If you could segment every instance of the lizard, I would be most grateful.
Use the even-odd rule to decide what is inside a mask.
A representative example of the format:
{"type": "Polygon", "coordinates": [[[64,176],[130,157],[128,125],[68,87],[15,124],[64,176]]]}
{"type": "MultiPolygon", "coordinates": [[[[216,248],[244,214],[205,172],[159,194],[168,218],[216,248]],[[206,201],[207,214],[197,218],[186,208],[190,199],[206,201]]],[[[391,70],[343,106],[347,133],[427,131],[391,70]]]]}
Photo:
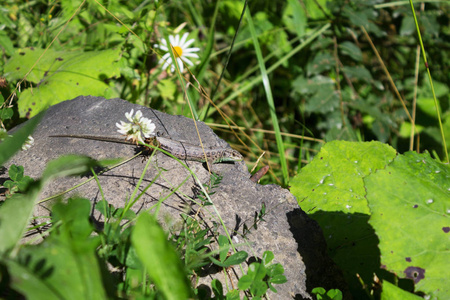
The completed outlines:
{"type": "MultiPolygon", "coordinates": [[[[207,162],[209,167],[215,163],[226,162],[243,161],[243,156],[238,151],[230,148],[222,148],[210,149],[197,146],[188,143],[176,141],[169,138],[154,136],[145,140],[145,143],[151,144],[152,140],[156,139],[158,147],[170,153],[178,159],[202,162],[207,162]]],[[[89,135],[51,135],[48,137],[61,137],[85,139],[119,143],[134,145],[134,143],[128,140],[125,140],[113,137],[108,137],[89,135]]]]}

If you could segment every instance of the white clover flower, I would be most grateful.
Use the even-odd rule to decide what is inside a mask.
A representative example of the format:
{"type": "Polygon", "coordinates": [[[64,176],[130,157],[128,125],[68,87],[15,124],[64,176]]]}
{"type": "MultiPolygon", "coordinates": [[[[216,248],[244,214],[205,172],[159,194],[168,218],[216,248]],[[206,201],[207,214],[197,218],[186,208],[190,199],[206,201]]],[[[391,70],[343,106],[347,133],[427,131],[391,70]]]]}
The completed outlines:
{"type": "Polygon", "coordinates": [[[34,143],[34,138],[30,135],[22,146],[22,150],[26,151],[27,150],[31,148],[31,147],[34,143]]]}
{"type": "Polygon", "coordinates": [[[142,142],[143,144],[142,134],[146,138],[150,137],[153,133],[156,127],[150,119],[142,117],[142,113],[139,109],[136,113],[133,118],[134,110],[133,108],[129,113],[125,113],[125,116],[130,123],[125,122],[120,120],[120,124],[116,122],[116,126],[119,128],[118,132],[126,136],[126,139],[131,141],[135,143],[142,142]]]}
{"type": "MultiPolygon", "coordinates": [[[[192,52],[196,52],[200,50],[200,48],[187,48],[196,40],[192,39],[186,42],[187,36],[188,38],[188,33],[184,33],[184,35],[180,38],[178,34],[174,36],[169,35],[169,41],[175,52],[174,55],[176,59],[181,73],[183,72],[184,68],[183,62],[193,67],[193,63],[187,58],[190,57],[199,58],[199,56],[192,52]]],[[[162,57],[158,63],[163,63],[162,69],[164,70],[171,66],[171,72],[175,72],[175,66],[171,56],[169,48],[167,44],[166,39],[162,38],[160,46],[156,44],[153,46],[167,52],[162,57]]]]}

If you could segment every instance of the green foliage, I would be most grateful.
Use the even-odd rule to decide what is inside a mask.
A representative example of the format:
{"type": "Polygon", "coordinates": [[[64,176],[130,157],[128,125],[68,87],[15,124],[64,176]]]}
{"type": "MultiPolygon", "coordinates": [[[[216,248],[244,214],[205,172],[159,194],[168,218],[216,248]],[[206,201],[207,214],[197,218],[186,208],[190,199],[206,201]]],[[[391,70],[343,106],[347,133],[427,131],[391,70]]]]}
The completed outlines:
{"type": "Polygon", "coordinates": [[[6,195],[7,199],[17,192],[24,192],[26,189],[33,181],[30,176],[24,176],[24,168],[21,166],[17,166],[13,164],[9,167],[8,174],[11,180],[7,180],[2,184],[7,190],[6,195]]]}
{"type": "Polygon", "coordinates": [[[44,113],[42,113],[36,117],[25,125],[16,131],[13,136],[5,136],[0,145],[0,166],[2,165],[18,151],[22,148],[28,138],[32,133],[39,122],[43,116],[44,113]]]}
{"type": "Polygon", "coordinates": [[[9,80],[19,80],[24,77],[30,82],[36,84],[36,88],[24,90],[21,94],[18,103],[19,112],[22,117],[31,117],[50,106],[66,100],[74,98],[80,95],[85,95],[102,96],[109,98],[117,95],[112,88],[103,82],[106,79],[119,75],[119,68],[117,62],[120,50],[111,50],[84,52],[78,50],[73,52],[48,50],[45,54],[43,49],[29,48],[18,50],[4,67],[5,77],[9,80]],[[34,65],[33,71],[29,68],[34,65]]]}
{"type": "Polygon", "coordinates": [[[409,152],[398,157],[384,169],[366,178],[365,185],[367,192],[367,199],[371,213],[369,223],[374,229],[380,240],[379,246],[381,257],[381,264],[388,270],[403,278],[408,278],[414,281],[416,289],[424,292],[428,295],[441,299],[450,298],[450,288],[446,283],[448,279],[446,272],[450,267],[450,256],[448,252],[450,245],[450,225],[448,221],[450,213],[450,192],[449,187],[450,170],[448,166],[434,160],[427,154],[418,154],[414,152],[409,152]]]}
{"type": "Polygon", "coordinates": [[[273,285],[274,284],[281,284],[287,281],[284,275],[282,275],[284,271],[283,267],[279,264],[270,264],[274,257],[272,252],[266,251],[263,255],[263,261],[250,264],[247,274],[241,277],[238,283],[239,289],[244,290],[249,289],[252,296],[258,299],[266,293],[269,288],[274,292],[277,292],[273,285]]]}
{"type": "Polygon", "coordinates": [[[343,296],[341,291],[336,289],[332,289],[327,292],[324,288],[318,287],[319,288],[315,288],[312,290],[312,294],[315,294],[317,299],[318,300],[342,300],[343,296]]]}
{"type": "Polygon", "coordinates": [[[166,299],[189,299],[192,295],[190,285],[184,272],[184,267],[175,250],[169,243],[166,235],[157,223],[152,215],[145,213],[141,213],[138,218],[131,239],[133,245],[139,258],[143,263],[150,277],[154,282],[157,288],[160,289],[166,299]]]}
{"type": "Polygon", "coordinates": [[[414,280],[416,290],[441,299],[448,298],[449,289],[445,288],[447,279],[446,272],[449,260],[446,250],[450,245],[447,240],[448,229],[447,218],[450,195],[448,187],[449,167],[430,158],[428,154],[417,154],[411,151],[403,155],[398,154],[391,148],[378,142],[363,143],[347,142],[330,142],[325,145],[311,163],[303,169],[292,181],[292,191],[297,198],[302,209],[318,222],[322,229],[327,242],[330,255],[341,268],[355,295],[364,296],[355,275],[360,275],[363,282],[371,282],[374,273],[381,278],[392,278],[384,270],[391,271],[399,277],[414,280]]]}
{"type": "MultiPolygon", "coordinates": [[[[3,55],[0,61],[0,81],[0,125],[8,129],[51,105],[82,95],[116,96],[172,114],[182,114],[192,118],[187,102],[193,105],[192,111],[209,124],[224,123],[216,107],[208,106],[208,97],[249,135],[245,137],[222,131],[222,136],[254,162],[264,150],[263,164],[270,164],[273,173],[263,178],[266,182],[287,182],[287,170],[292,176],[305,163],[309,163],[291,183],[301,205],[321,225],[328,243],[330,254],[343,270],[356,298],[365,297],[354,274],[359,273],[362,282],[372,282],[373,273],[393,281],[390,271],[403,278],[408,267],[418,267],[407,273],[418,281],[414,288],[428,294],[445,293],[446,256],[441,252],[446,243],[438,243],[448,226],[442,223],[448,210],[445,185],[433,171],[446,172],[442,165],[426,156],[420,157],[430,168],[430,173],[415,169],[413,154],[397,155],[407,150],[426,149],[440,158],[445,156],[442,134],[450,148],[449,51],[449,6],[442,2],[416,3],[414,7],[429,66],[418,60],[417,46],[419,42],[414,17],[407,2],[323,0],[249,2],[248,9],[254,19],[241,20],[244,2],[161,1],[91,2],[63,0],[57,6],[40,1],[26,2],[7,0],[0,3],[0,50],[3,55]],[[152,50],[167,34],[191,32],[189,36],[195,40],[192,46],[201,48],[199,65],[191,68],[192,75],[176,76],[161,69],[159,61],[162,52],[152,50]],[[321,149],[318,140],[377,141],[393,146],[376,143],[331,143],[321,149]],[[413,197],[434,201],[410,210],[413,197]],[[412,242],[407,233],[397,239],[392,228],[399,228],[408,233],[414,232],[412,242]],[[432,74],[436,103],[426,74],[429,70],[432,74]],[[403,229],[399,216],[416,225],[403,229]],[[435,110],[442,111],[442,133],[435,110]],[[316,139],[297,141],[305,134],[316,139]],[[410,116],[415,110],[414,133],[410,116]],[[426,229],[426,236],[414,228],[426,229]],[[425,278],[421,279],[421,269],[425,270],[425,278]],[[424,226],[419,220],[430,220],[424,226]],[[223,73],[223,80],[216,80],[223,73]]],[[[95,208],[107,218],[98,255],[122,271],[126,278],[116,286],[121,297],[159,297],[163,289],[155,291],[145,274],[145,268],[131,242],[132,226],[125,228],[119,222],[137,218],[128,208],[115,208],[101,200],[95,208]]],[[[54,177],[88,170],[95,163],[86,158],[64,158],[50,168],[41,180],[30,184],[22,169],[13,165],[9,170],[10,180],[3,183],[13,195],[1,208],[0,238],[2,251],[9,251],[17,245],[43,181],[54,177]],[[61,165],[69,163],[72,171],[66,172],[61,165]]],[[[212,261],[224,266],[240,261],[239,254],[230,261],[227,242],[221,237],[218,258],[207,252],[213,238],[196,221],[184,215],[185,229],[170,236],[176,250],[183,260],[188,273],[212,261]]],[[[32,131],[31,126],[22,128],[0,145],[0,165],[20,149],[32,131]]],[[[35,289],[37,298],[45,292],[48,299],[53,295],[37,276],[15,261],[8,261],[8,271],[16,275],[22,272],[31,280],[22,283],[35,289]]],[[[382,299],[414,297],[415,296],[383,280],[382,299]]],[[[255,264],[247,278],[253,292],[258,293],[265,287],[258,278],[265,269],[255,264]]],[[[239,299],[239,290],[227,291],[225,296],[220,282],[214,281],[212,285],[216,299],[239,299]]],[[[244,224],[246,232],[256,227],[265,214],[264,206],[252,225],[244,224]]],[[[213,205],[206,194],[199,197],[203,205],[213,205]]],[[[318,295],[332,297],[321,290],[318,295]]],[[[4,138],[8,134],[1,129],[0,134],[4,138]]]]}
{"type": "Polygon", "coordinates": [[[381,296],[381,300],[399,299],[408,300],[418,300],[423,299],[422,297],[415,295],[404,290],[393,284],[388,281],[384,281],[383,283],[381,296]]]}

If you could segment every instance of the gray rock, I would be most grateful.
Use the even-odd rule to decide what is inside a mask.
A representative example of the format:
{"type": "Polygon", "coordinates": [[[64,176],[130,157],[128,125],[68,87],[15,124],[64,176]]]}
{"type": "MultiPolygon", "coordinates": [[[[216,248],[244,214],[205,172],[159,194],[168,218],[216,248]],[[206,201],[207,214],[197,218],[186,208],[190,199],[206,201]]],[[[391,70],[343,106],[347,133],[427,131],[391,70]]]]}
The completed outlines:
{"type": "MultiPolygon", "coordinates": [[[[299,207],[293,195],[286,190],[274,185],[261,186],[249,180],[250,175],[244,162],[215,164],[215,168],[223,177],[219,186],[215,188],[212,200],[228,229],[239,240],[237,250],[244,250],[260,259],[264,251],[269,250],[275,254],[275,261],[283,265],[288,282],[277,286],[278,294],[270,294],[271,299],[312,299],[307,291],[315,287],[346,289],[340,272],[326,254],[326,246],[320,228],[299,207]],[[244,225],[252,227],[255,215],[261,210],[263,202],[266,207],[265,221],[260,222],[245,235],[246,243],[252,247],[245,246],[243,235],[244,225]]],[[[120,137],[115,124],[121,120],[126,121],[124,114],[132,109],[142,111],[143,115],[154,122],[159,133],[172,138],[198,145],[198,135],[192,120],[181,116],[173,116],[119,99],[107,99],[89,96],[82,96],[63,102],[50,108],[34,133],[34,145],[27,151],[22,151],[12,158],[5,167],[14,164],[25,166],[25,175],[38,179],[48,162],[62,155],[72,153],[88,155],[96,159],[102,159],[134,156],[137,146],[98,141],[66,138],[53,138],[48,135],[63,134],[83,134],[120,137]]],[[[166,228],[179,221],[181,212],[197,214],[210,226],[218,220],[210,205],[206,207],[208,212],[194,204],[192,200],[196,198],[197,185],[192,175],[176,161],[159,152],[151,160],[138,192],[151,185],[132,208],[135,212],[145,211],[163,199],[158,216],[166,228]]],[[[134,191],[147,161],[138,157],[99,176],[100,183],[105,197],[114,207],[123,207],[126,200],[134,191]]],[[[40,195],[42,200],[64,191],[88,179],[72,177],[58,179],[49,184],[40,195]]],[[[102,199],[97,183],[93,180],[64,195],[65,198],[75,195],[81,195],[94,203],[102,199]]],[[[217,137],[210,128],[201,122],[197,122],[202,141],[206,147],[229,147],[227,143],[217,137]]],[[[185,161],[203,184],[209,182],[209,173],[200,162],[185,161]]],[[[36,205],[34,216],[39,217],[48,216],[52,200],[36,205]]],[[[223,282],[227,279],[222,272],[207,276],[199,281],[207,285],[212,278],[218,278],[223,282]]],[[[0,180],[4,180],[8,174],[1,174],[0,180]]],[[[239,268],[233,270],[239,275],[239,268]]],[[[237,287],[237,279],[232,283],[237,287]]]]}

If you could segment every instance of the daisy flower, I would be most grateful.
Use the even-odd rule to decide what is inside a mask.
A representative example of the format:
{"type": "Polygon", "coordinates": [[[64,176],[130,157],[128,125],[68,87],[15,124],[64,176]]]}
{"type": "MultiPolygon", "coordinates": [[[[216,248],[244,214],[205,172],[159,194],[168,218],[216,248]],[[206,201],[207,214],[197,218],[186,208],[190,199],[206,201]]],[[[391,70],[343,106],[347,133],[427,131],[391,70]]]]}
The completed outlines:
{"type": "Polygon", "coordinates": [[[132,123],[123,122],[125,121],[120,121],[120,124],[116,122],[116,126],[119,128],[118,132],[126,136],[126,139],[136,143],[140,142],[144,143],[142,137],[147,138],[154,134],[155,126],[150,119],[142,117],[142,113],[139,109],[133,117],[134,109],[132,109],[129,113],[125,113],[126,119],[132,123]]]}
{"type": "MultiPolygon", "coordinates": [[[[189,33],[184,33],[180,40],[180,38],[178,34],[174,36],[169,35],[169,41],[174,50],[174,55],[176,59],[178,65],[181,72],[182,73],[184,69],[184,65],[183,62],[191,66],[194,64],[187,58],[190,57],[199,58],[199,56],[192,52],[196,52],[200,50],[200,48],[187,48],[196,40],[192,39],[186,41],[189,33]]],[[[161,41],[161,45],[155,45],[153,46],[167,52],[162,57],[159,62],[160,64],[163,63],[162,69],[164,70],[171,66],[171,72],[175,72],[175,66],[171,56],[169,48],[167,44],[166,39],[163,38],[161,41]]]]}

